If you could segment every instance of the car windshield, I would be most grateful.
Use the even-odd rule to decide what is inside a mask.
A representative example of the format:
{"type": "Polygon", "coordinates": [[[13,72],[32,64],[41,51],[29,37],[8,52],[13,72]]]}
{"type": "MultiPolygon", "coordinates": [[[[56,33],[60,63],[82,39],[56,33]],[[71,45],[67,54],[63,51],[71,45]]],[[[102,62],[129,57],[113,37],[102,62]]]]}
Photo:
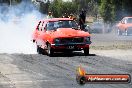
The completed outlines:
{"type": "Polygon", "coordinates": [[[132,23],[132,18],[128,18],[127,23],[132,23]]]}
{"type": "Polygon", "coordinates": [[[47,30],[56,30],[58,28],[76,28],[77,26],[76,22],[72,20],[62,20],[64,21],[60,20],[62,21],[52,21],[47,23],[47,30]]]}

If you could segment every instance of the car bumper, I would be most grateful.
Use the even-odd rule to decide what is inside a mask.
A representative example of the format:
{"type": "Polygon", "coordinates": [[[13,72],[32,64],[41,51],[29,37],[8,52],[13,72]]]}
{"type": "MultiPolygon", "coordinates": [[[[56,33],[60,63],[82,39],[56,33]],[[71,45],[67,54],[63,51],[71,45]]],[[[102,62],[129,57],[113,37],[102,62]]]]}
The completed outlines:
{"type": "Polygon", "coordinates": [[[70,50],[81,50],[85,48],[89,48],[89,46],[91,43],[91,41],[90,41],[86,43],[75,43],[61,44],[51,44],[51,47],[56,50],[63,50],[61,49],[70,50]]]}

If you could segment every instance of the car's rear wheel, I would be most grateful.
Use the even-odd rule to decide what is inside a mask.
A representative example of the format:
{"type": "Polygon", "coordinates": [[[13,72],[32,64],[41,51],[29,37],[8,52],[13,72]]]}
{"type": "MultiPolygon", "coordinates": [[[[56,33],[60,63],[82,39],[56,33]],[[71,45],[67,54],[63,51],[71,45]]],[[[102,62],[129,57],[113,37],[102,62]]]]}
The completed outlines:
{"type": "Polygon", "coordinates": [[[37,52],[38,54],[42,54],[42,48],[41,47],[37,45],[37,52]]]}
{"type": "Polygon", "coordinates": [[[89,48],[84,48],[84,55],[87,55],[85,56],[89,55],[89,48]]]}
{"type": "Polygon", "coordinates": [[[122,35],[122,31],[121,33],[120,29],[117,29],[117,33],[118,35],[122,35]]]}
{"type": "Polygon", "coordinates": [[[50,44],[47,44],[47,52],[48,56],[53,56],[54,52],[54,50],[52,49],[50,44]]]}
{"type": "Polygon", "coordinates": [[[47,54],[46,50],[41,48],[41,47],[37,45],[37,53],[39,54],[43,54],[43,55],[47,54]]]}
{"type": "Polygon", "coordinates": [[[128,32],[129,31],[125,30],[125,36],[128,36],[128,32]]]}
{"type": "Polygon", "coordinates": [[[79,85],[84,85],[86,82],[86,78],[82,76],[82,77],[77,75],[76,78],[77,83],[81,84],[79,85]]]}

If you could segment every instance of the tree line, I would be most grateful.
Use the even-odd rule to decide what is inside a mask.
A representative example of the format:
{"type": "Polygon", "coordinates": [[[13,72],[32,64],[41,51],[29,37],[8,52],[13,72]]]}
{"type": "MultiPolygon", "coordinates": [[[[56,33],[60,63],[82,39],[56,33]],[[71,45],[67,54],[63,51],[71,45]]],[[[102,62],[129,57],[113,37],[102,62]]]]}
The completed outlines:
{"type": "MultiPolygon", "coordinates": [[[[65,0],[47,0],[47,3],[42,2],[42,0],[29,0],[32,1],[37,1],[35,2],[39,1],[40,5],[39,8],[40,12],[44,13],[45,14],[49,12],[47,11],[51,11],[52,12],[54,17],[61,17],[64,13],[71,14],[71,13],[77,16],[80,13],[81,9],[85,9],[87,13],[88,16],[92,16],[96,18],[99,16],[102,17],[105,22],[114,22],[120,20],[125,16],[132,16],[132,0],[73,0],[65,2],[63,1],[65,0]]],[[[19,3],[25,0],[0,0],[0,3],[6,3],[10,4],[11,2],[14,3],[19,3]]]]}
{"type": "Polygon", "coordinates": [[[117,21],[121,20],[124,16],[132,16],[132,0],[100,0],[99,7],[99,11],[105,22],[110,22],[117,21]]]}
{"type": "Polygon", "coordinates": [[[54,16],[57,17],[61,16],[62,14],[66,12],[66,13],[71,14],[69,13],[73,13],[77,15],[78,15],[80,11],[82,8],[86,10],[87,14],[87,15],[91,15],[92,16],[97,17],[98,15],[102,17],[105,22],[112,22],[120,20],[125,16],[132,16],[132,0],[72,0],[72,2],[66,1],[68,2],[64,2],[63,0],[53,0],[53,2],[49,3],[49,6],[48,11],[52,11],[54,16]]]}

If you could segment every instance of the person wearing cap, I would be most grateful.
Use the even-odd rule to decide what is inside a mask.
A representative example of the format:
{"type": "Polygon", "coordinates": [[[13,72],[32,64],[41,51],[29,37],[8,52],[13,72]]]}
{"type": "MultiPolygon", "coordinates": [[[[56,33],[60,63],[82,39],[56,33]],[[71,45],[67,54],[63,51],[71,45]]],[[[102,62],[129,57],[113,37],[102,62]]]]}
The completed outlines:
{"type": "Polygon", "coordinates": [[[48,12],[47,19],[52,18],[53,18],[52,13],[50,12],[48,12]]]}
{"type": "Polygon", "coordinates": [[[73,14],[70,14],[69,18],[72,19],[73,19],[73,14]]]}
{"type": "Polygon", "coordinates": [[[76,20],[76,17],[71,13],[69,17],[71,19],[76,20]]]}

